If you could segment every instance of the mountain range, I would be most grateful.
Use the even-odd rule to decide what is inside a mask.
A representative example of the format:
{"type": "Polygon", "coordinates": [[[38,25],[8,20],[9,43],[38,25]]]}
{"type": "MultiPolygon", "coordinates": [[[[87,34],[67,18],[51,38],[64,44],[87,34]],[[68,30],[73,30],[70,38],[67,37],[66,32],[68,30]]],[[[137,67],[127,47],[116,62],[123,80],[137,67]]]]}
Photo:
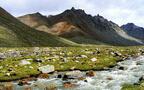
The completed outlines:
{"type": "Polygon", "coordinates": [[[119,46],[123,45],[128,46],[139,45],[143,45],[143,38],[144,34],[140,32],[144,30],[139,30],[136,28],[131,29],[130,25],[124,25],[120,27],[118,25],[111,21],[109,21],[103,17],[99,15],[94,16],[87,14],[86,14],[84,10],[78,9],[73,8],[65,11],[57,15],[53,15],[45,16],[37,12],[38,13],[29,14],[15,18],[7,12],[4,9],[0,8],[0,46],[73,46],[81,44],[85,44],[104,45],[106,44],[111,45],[119,45],[119,46]],[[136,30],[137,34],[133,34],[136,30]]]}
{"type": "Polygon", "coordinates": [[[139,39],[143,41],[144,43],[144,28],[142,27],[140,27],[136,25],[133,23],[129,23],[127,24],[121,26],[121,27],[127,34],[131,36],[139,39]]]}

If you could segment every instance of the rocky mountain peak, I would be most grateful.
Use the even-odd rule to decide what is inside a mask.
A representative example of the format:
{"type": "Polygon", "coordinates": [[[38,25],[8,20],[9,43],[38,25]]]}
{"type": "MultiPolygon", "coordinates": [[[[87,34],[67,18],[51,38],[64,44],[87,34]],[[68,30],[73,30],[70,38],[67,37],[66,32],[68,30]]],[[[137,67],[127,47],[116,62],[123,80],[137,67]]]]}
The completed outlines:
{"type": "Polygon", "coordinates": [[[141,28],[137,26],[133,23],[128,23],[126,24],[121,26],[121,28],[128,30],[133,30],[134,29],[141,28]]]}
{"type": "Polygon", "coordinates": [[[121,26],[121,27],[125,32],[129,34],[129,35],[142,40],[144,43],[144,28],[142,27],[137,26],[133,23],[130,23],[126,24],[121,26]]]}

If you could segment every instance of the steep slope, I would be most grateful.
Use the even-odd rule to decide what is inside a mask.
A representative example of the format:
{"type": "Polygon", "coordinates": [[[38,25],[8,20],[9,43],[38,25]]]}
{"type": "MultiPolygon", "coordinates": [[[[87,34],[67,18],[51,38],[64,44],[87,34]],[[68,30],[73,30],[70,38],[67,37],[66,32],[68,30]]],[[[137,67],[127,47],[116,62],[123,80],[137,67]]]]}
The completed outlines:
{"type": "Polygon", "coordinates": [[[57,37],[44,32],[38,31],[34,29],[33,29],[26,25],[22,23],[7,12],[3,9],[0,6],[0,46],[17,46],[15,47],[20,46],[68,46],[74,44],[74,43],[69,41],[62,38],[57,37]]]}
{"type": "MultiPolygon", "coordinates": [[[[60,36],[65,37],[76,42],[83,41],[80,43],[87,41],[89,42],[87,43],[94,43],[98,41],[101,42],[107,43],[113,45],[140,45],[143,43],[137,39],[134,38],[126,34],[119,26],[112,22],[105,19],[101,16],[98,15],[93,17],[93,16],[86,14],[83,10],[79,9],[76,9],[72,8],[71,10],[67,10],[60,14],[53,16],[49,16],[45,21],[46,24],[47,22],[47,28],[46,32],[51,33],[55,35],[59,35],[60,36]]],[[[21,20],[21,16],[19,19],[23,22],[23,20],[21,20]]],[[[24,22],[25,24],[29,25],[28,23],[24,22]]],[[[43,30],[39,28],[40,29],[36,28],[36,29],[41,30],[43,30]]]]}
{"type": "Polygon", "coordinates": [[[84,32],[90,36],[91,36],[97,40],[114,45],[138,45],[142,43],[138,40],[134,38],[127,35],[119,26],[112,22],[105,19],[101,16],[98,15],[93,17],[94,16],[88,15],[84,12],[84,11],[80,9],[77,10],[73,8],[71,10],[67,10],[64,12],[58,15],[49,17],[48,20],[49,24],[54,25],[55,23],[62,22],[66,21],[66,22],[70,23],[75,26],[76,26],[82,30],[84,32]]]}
{"type": "Polygon", "coordinates": [[[42,31],[58,36],[66,38],[74,42],[81,44],[104,44],[92,38],[86,33],[84,32],[79,28],[70,23],[66,22],[67,21],[55,23],[54,25],[51,25],[51,22],[49,22],[48,18],[51,17],[50,15],[47,19],[47,17],[42,15],[43,14],[37,13],[32,13],[34,14],[29,14],[22,16],[18,17],[19,20],[25,24],[30,26],[31,27],[36,29],[40,31],[42,31]]]}
{"type": "Polygon", "coordinates": [[[124,29],[125,32],[131,36],[132,36],[139,39],[143,40],[144,43],[144,28],[142,27],[137,26],[133,23],[127,23],[129,24],[122,25],[121,28],[124,29]]]}

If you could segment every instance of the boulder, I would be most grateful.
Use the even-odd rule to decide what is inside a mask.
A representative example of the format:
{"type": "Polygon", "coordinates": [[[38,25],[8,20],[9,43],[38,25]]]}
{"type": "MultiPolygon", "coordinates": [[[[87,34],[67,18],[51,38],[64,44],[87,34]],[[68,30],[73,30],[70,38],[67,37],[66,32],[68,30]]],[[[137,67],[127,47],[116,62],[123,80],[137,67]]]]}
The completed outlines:
{"type": "Polygon", "coordinates": [[[70,83],[72,82],[66,82],[63,84],[64,88],[71,88],[76,86],[77,85],[70,83]]]}
{"type": "Polygon", "coordinates": [[[76,71],[72,71],[66,72],[66,76],[67,75],[72,78],[78,78],[83,76],[83,73],[81,71],[77,70],[76,71]]]}
{"type": "Polygon", "coordinates": [[[94,71],[91,70],[91,71],[86,72],[86,76],[92,77],[96,75],[94,71]]]}
{"type": "Polygon", "coordinates": [[[40,72],[41,71],[43,73],[50,73],[55,71],[54,65],[45,65],[47,66],[43,66],[38,68],[40,72]]]}
{"type": "Polygon", "coordinates": [[[18,83],[19,86],[28,85],[29,85],[28,80],[24,79],[25,80],[20,80],[18,83]]]}

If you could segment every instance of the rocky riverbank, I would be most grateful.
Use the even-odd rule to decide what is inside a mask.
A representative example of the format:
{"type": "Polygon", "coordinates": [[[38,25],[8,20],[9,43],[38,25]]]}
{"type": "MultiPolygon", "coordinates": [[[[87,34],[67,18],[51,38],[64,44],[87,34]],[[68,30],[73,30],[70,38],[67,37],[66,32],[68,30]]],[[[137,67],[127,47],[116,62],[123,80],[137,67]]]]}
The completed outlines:
{"type": "MultiPolygon", "coordinates": [[[[32,82],[47,79],[49,81],[52,76],[52,79],[57,79],[61,78],[63,81],[63,79],[67,79],[69,78],[67,74],[66,73],[62,73],[60,74],[61,71],[73,71],[69,73],[74,73],[76,69],[76,72],[80,75],[84,75],[80,77],[77,77],[77,80],[81,80],[85,82],[87,82],[86,76],[91,77],[95,77],[95,73],[94,71],[97,70],[104,70],[102,71],[110,70],[110,68],[114,68],[115,65],[117,65],[117,62],[122,61],[122,62],[132,57],[136,57],[144,54],[144,48],[142,47],[110,47],[108,46],[106,47],[101,46],[103,47],[98,46],[100,47],[79,47],[63,48],[59,47],[51,48],[52,47],[46,48],[37,48],[39,47],[31,48],[2,48],[0,52],[0,71],[1,69],[0,76],[0,80],[1,82],[6,81],[10,81],[17,80],[16,83],[21,86],[26,85],[31,86],[31,83],[28,81],[32,82]],[[83,71],[87,71],[90,73],[83,73],[83,71]],[[90,70],[95,70],[93,71],[90,70]],[[53,76],[56,75],[58,76],[53,76]]],[[[78,86],[70,82],[67,82],[63,83],[65,87],[69,87],[78,86]]],[[[119,70],[125,70],[125,67],[120,66],[122,67],[118,67],[119,70]]],[[[107,78],[110,80],[113,78],[109,77],[107,78]]],[[[72,75],[71,79],[75,79],[72,75]]],[[[97,77],[97,73],[96,71],[96,75],[97,77]]]]}
{"type": "Polygon", "coordinates": [[[92,70],[84,72],[84,71],[75,70],[73,71],[59,72],[55,72],[52,74],[48,74],[44,73],[39,75],[36,79],[36,77],[33,77],[17,81],[13,82],[1,83],[1,88],[9,88],[8,90],[48,90],[113,90],[118,89],[116,90],[121,90],[123,85],[126,84],[135,84],[142,80],[144,80],[144,56],[140,56],[135,58],[130,58],[120,62],[118,62],[116,66],[112,68],[109,68],[109,70],[99,71],[92,71],[92,70]]]}

